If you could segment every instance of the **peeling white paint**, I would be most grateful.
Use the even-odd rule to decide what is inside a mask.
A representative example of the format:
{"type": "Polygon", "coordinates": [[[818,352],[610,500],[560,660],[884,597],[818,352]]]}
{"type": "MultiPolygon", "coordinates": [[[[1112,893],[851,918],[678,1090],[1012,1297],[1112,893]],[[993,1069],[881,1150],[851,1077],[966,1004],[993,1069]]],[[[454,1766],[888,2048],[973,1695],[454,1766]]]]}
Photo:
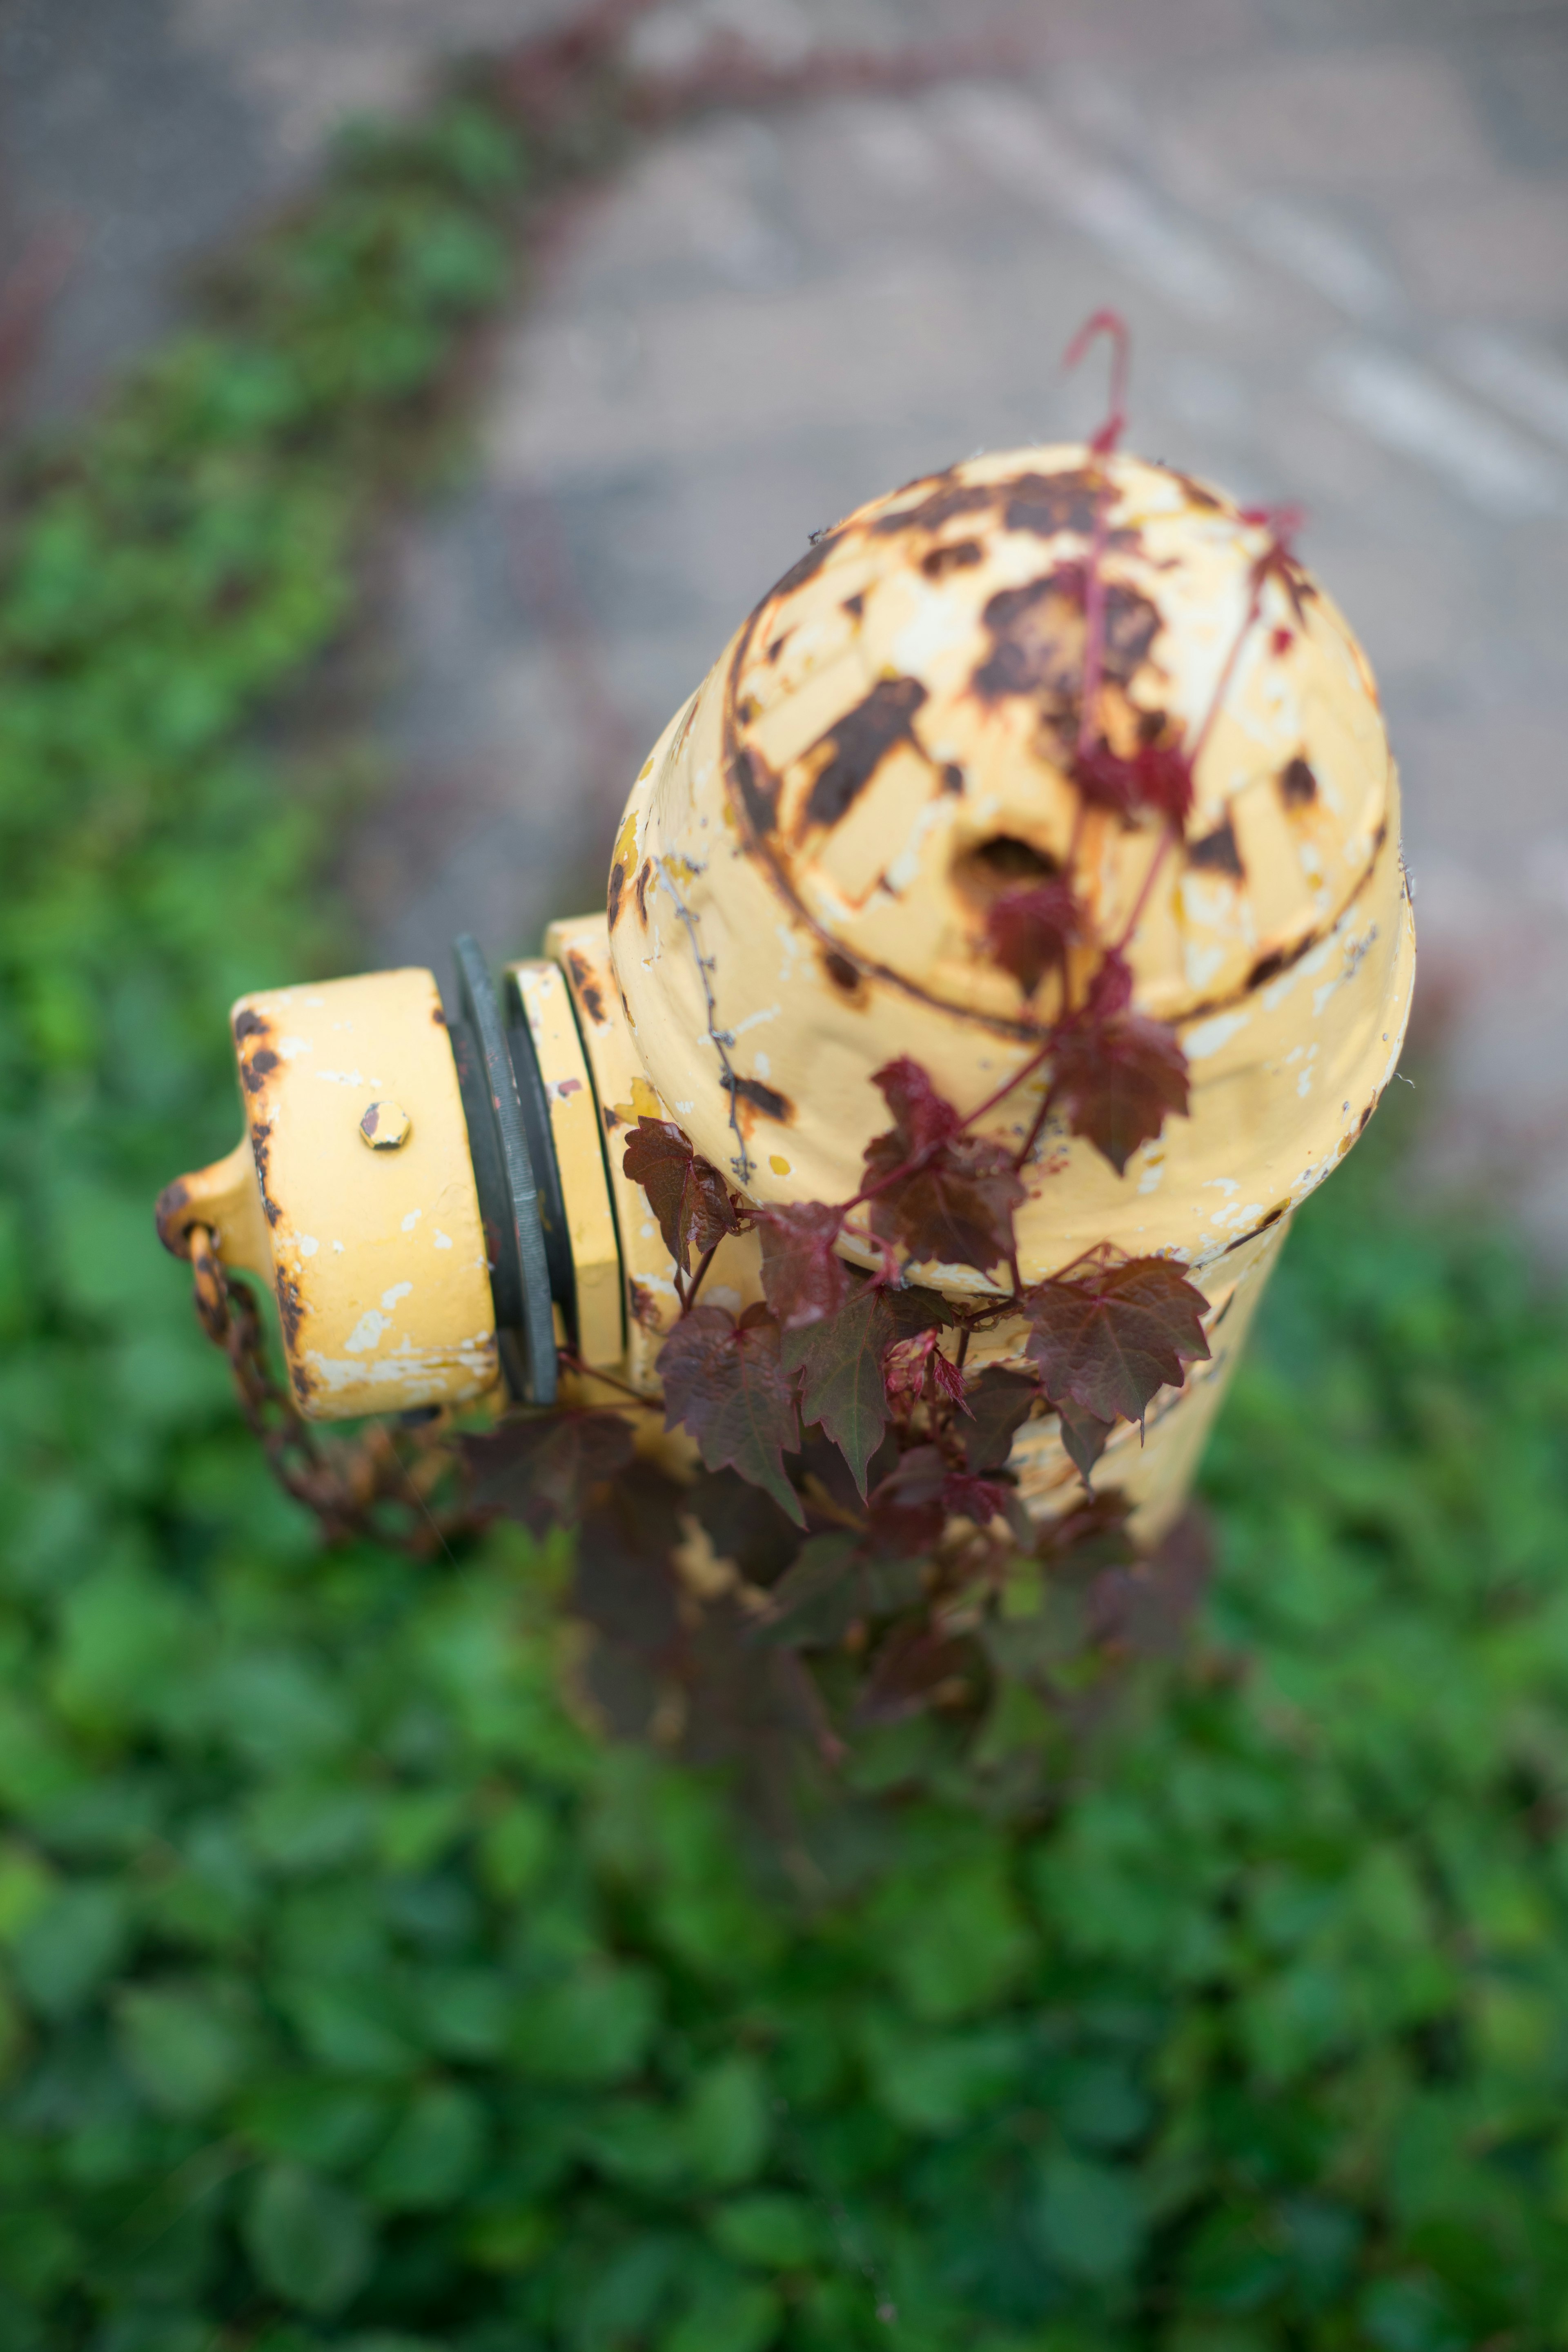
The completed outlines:
{"type": "Polygon", "coordinates": [[[405,1233],[411,1232],[423,1214],[423,1211],[416,1207],[405,1214],[401,1221],[401,1230],[405,1233]]]}
{"type": "Polygon", "coordinates": [[[1214,1055],[1249,1024],[1251,1015],[1247,1011],[1216,1015],[1186,1033],[1183,1040],[1184,1052],[1189,1062],[1202,1061],[1214,1055]]]}
{"type": "Polygon", "coordinates": [[[405,1280],[391,1286],[384,1292],[381,1302],[383,1310],[389,1314],[393,1312],[400,1300],[411,1294],[414,1286],[411,1281],[405,1280]]]}
{"type": "Polygon", "coordinates": [[[451,1237],[439,1228],[434,1230],[434,1246],[439,1249],[451,1249],[454,1244],[451,1237]]]}
{"type": "Polygon", "coordinates": [[[314,1256],[318,1252],[320,1245],[316,1237],[306,1234],[298,1235],[297,1245],[300,1255],[307,1258],[314,1256]]]}

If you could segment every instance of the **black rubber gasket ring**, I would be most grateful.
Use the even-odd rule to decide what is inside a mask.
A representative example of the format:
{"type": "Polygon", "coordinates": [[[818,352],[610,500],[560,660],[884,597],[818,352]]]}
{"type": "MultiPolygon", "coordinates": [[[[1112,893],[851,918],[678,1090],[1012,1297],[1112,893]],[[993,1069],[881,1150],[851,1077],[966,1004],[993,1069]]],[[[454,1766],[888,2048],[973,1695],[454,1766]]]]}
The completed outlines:
{"type": "Polygon", "coordinates": [[[534,1170],[527,1141],[516,1076],[496,993],[483,954],[475,940],[465,933],[454,942],[460,1006],[481,1061],[489,1124],[499,1155],[520,1280],[526,1400],[537,1405],[554,1404],[557,1395],[557,1363],[550,1276],[534,1170]]]}

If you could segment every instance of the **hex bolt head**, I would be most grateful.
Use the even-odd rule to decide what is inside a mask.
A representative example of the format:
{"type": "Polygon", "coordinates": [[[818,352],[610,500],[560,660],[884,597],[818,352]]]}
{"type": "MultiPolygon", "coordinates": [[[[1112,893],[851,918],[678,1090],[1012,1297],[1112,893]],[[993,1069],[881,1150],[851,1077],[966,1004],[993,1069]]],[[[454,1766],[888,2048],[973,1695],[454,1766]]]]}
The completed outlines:
{"type": "Polygon", "coordinates": [[[412,1132],[413,1122],[408,1113],[397,1103],[390,1101],[375,1101],[367,1106],[359,1121],[359,1130],[367,1147],[377,1151],[395,1151],[405,1144],[412,1132]]]}

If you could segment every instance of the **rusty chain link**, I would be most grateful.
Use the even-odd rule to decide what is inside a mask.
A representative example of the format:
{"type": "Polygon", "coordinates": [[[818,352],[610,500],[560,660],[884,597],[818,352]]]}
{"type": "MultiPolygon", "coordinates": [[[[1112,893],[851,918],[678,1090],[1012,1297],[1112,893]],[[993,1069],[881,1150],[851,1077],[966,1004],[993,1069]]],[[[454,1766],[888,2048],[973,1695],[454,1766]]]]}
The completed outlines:
{"type": "Polygon", "coordinates": [[[324,1442],[312,1431],[268,1366],[264,1327],[252,1291],[225,1268],[209,1228],[194,1223],[187,1233],[196,1315],[208,1338],[226,1355],[246,1423],[261,1443],[277,1484],[315,1515],[329,1544],[363,1537],[426,1558],[475,1523],[462,1507],[435,1508],[430,1498],[454,1463],[443,1416],[395,1433],[384,1423],[371,1423],[354,1438],[324,1442]]]}

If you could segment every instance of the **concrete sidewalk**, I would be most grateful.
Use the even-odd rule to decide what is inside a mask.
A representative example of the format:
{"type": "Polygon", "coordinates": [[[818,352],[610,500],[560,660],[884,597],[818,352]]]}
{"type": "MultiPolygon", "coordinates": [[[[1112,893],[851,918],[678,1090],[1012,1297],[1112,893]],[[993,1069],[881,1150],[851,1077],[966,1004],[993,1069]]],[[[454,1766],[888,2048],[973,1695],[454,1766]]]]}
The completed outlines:
{"type": "MultiPolygon", "coordinates": [[[[402,551],[397,674],[382,720],[399,785],[358,846],[355,886],[382,951],[440,965],[458,927],[515,952],[568,898],[596,898],[613,816],[647,746],[752,603],[823,522],[887,486],[979,446],[1078,434],[1100,405],[1100,383],[1063,381],[1061,347],[1089,310],[1113,301],[1135,331],[1132,442],[1254,499],[1305,503],[1304,550],[1363,633],[1379,673],[1404,770],[1427,1002],[1447,1011],[1451,1081],[1433,1168],[1511,1196],[1550,1248],[1568,1246],[1568,6],[1528,0],[995,0],[893,6],[889,0],[713,0],[650,11],[634,38],[649,62],[687,63],[724,26],[776,58],[1005,33],[1023,65],[911,96],[816,100],[761,115],[719,113],[652,146],[622,181],[579,206],[543,286],[506,341],[473,482],[408,530],[402,551]]],[[[83,276],[67,286],[34,395],[69,400],[158,320],[178,261],[302,173],[344,106],[404,102],[438,53],[513,38],[545,14],[517,0],[291,0],[263,11],[227,0],[75,0],[79,52],[62,64],[57,18],[21,0],[6,37],[33,43],[6,102],[12,237],[69,198],[85,220],[83,276]],[[100,136],[93,168],[72,177],[71,151],[90,143],[95,72],[121,113],[146,107],[142,175],[100,136]],[[167,70],[103,62],[134,15],[167,70]]]]}

